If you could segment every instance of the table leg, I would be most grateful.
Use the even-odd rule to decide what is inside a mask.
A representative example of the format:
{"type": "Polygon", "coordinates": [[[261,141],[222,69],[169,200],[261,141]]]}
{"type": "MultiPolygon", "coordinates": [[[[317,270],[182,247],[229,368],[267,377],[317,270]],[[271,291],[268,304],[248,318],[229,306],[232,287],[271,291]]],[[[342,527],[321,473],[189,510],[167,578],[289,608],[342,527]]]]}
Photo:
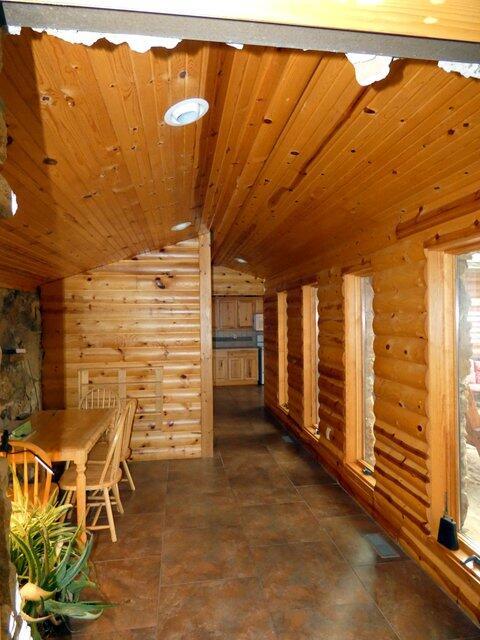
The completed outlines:
{"type": "Polygon", "coordinates": [[[77,479],[76,486],[77,484],[77,497],[76,495],[77,503],[77,524],[82,527],[79,537],[81,543],[85,544],[87,539],[85,526],[86,508],[86,457],[84,456],[76,461],[77,479]]]}

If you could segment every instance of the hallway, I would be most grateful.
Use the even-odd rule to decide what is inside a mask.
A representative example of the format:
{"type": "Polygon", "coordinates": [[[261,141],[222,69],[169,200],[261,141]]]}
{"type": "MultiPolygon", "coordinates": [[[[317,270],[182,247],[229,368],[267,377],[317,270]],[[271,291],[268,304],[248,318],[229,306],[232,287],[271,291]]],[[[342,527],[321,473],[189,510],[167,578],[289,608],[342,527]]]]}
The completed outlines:
{"type": "Polygon", "coordinates": [[[216,448],[213,460],[133,463],[137,491],[133,493],[122,487],[126,515],[116,517],[119,542],[113,545],[103,531],[97,538],[93,556],[96,575],[104,597],[118,604],[95,622],[82,624],[74,635],[76,639],[121,640],[308,640],[479,640],[480,632],[416,565],[398,550],[398,559],[381,561],[364,535],[381,531],[377,526],[320,466],[263,416],[261,389],[254,387],[216,389],[215,424],[216,448]]]}

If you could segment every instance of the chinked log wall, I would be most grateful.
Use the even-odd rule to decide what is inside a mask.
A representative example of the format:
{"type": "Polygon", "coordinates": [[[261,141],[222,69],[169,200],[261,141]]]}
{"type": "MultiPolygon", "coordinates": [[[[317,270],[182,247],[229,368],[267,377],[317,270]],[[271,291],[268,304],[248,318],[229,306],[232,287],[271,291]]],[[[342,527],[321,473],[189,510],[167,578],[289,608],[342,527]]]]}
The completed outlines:
{"type": "MultiPolygon", "coordinates": [[[[429,431],[429,402],[438,403],[441,399],[428,397],[428,355],[427,264],[424,244],[440,243],[445,236],[471,233],[479,226],[474,215],[428,229],[378,251],[352,259],[352,251],[336,252],[335,264],[314,274],[286,274],[266,283],[265,310],[265,404],[272,413],[306,443],[373,515],[426,570],[476,619],[480,620],[480,580],[472,571],[463,567],[456,556],[436,543],[438,518],[432,519],[432,467],[431,451],[446,444],[429,431]],[[355,270],[355,260],[359,269],[368,269],[372,275],[374,291],[376,456],[375,485],[367,483],[345,463],[345,419],[347,399],[345,395],[345,340],[343,274],[355,270]],[[302,424],[303,378],[299,358],[303,327],[299,303],[302,283],[318,284],[319,326],[319,414],[320,434],[317,440],[302,424]],[[288,375],[290,412],[288,416],[278,407],[277,292],[287,289],[288,336],[289,354],[288,375]]],[[[437,468],[433,473],[444,474],[446,469],[437,468]]]]}
{"type": "Polygon", "coordinates": [[[211,408],[211,384],[207,376],[211,361],[209,338],[211,305],[209,291],[202,291],[202,281],[210,288],[210,269],[209,242],[189,240],[153,253],[144,254],[43,286],[41,294],[43,321],[43,343],[45,354],[43,373],[44,404],[46,408],[73,407],[78,404],[78,370],[118,364],[163,367],[163,420],[160,428],[148,415],[155,411],[154,401],[146,399],[142,389],[142,372],[138,373],[138,389],[132,395],[138,395],[141,409],[132,437],[133,459],[156,459],[209,456],[211,433],[208,414],[211,408]]]}

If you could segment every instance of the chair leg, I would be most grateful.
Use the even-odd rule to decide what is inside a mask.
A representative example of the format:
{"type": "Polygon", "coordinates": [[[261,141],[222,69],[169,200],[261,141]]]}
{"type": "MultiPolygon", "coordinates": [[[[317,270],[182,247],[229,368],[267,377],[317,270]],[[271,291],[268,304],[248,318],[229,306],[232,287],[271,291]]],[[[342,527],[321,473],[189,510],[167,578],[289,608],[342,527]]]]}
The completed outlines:
{"type": "Polygon", "coordinates": [[[124,509],[121,501],[120,496],[118,484],[116,484],[112,486],[112,491],[115,498],[117,509],[120,514],[124,514],[124,509]]]}
{"type": "Polygon", "coordinates": [[[129,484],[132,491],[136,490],[134,482],[126,460],[122,460],[122,466],[124,470],[129,484]]]}
{"type": "Polygon", "coordinates": [[[94,518],[91,526],[96,526],[100,515],[101,513],[102,507],[101,505],[97,507],[96,506],[96,510],[94,518]]]}
{"type": "Polygon", "coordinates": [[[115,525],[109,493],[109,489],[104,489],[103,491],[106,509],[107,515],[111,536],[112,542],[117,542],[117,539],[115,525]]]}

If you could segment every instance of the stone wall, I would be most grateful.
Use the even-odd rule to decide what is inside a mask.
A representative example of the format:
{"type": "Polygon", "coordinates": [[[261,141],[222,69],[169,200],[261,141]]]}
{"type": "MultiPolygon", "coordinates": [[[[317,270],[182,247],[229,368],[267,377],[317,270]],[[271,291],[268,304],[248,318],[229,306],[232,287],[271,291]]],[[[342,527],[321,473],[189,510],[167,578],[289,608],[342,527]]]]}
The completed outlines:
{"type": "Polygon", "coordinates": [[[7,420],[21,416],[30,414],[39,407],[41,388],[40,384],[41,370],[41,349],[40,345],[41,329],[39,298],[38,293],[24,292],[7,289],[0,289],[0,347],[4,349],[10,347],[26,348],[26,355],[3,355],[2,362],[0,366],[0,427],[7,420]]]}
{"type": "MultiPolygon", "coordinates": [[[[41,326],[39,296],[35,293],[0,288],[0,344],[1,348],[14,347],[26,349],[26,355],[4,355],[0,367],[0,428],[8,420],[23,414],[29,414],[40,406],[41,344],[41,326]]],[[[11,638],[12,622],[10,615],[12,604],[12,595],[15,591],[15,582],[13,570],[9,562],[8,543],[8,526],[10,514],[10,503],[5,497],[5,491],[7,484],[7,468],[5,458],[0,458],[0,638],[11,638]]],[[[18,630],[13,634],[15,638],[23,623],[18,618],[13,625],[18,630]]]]}

